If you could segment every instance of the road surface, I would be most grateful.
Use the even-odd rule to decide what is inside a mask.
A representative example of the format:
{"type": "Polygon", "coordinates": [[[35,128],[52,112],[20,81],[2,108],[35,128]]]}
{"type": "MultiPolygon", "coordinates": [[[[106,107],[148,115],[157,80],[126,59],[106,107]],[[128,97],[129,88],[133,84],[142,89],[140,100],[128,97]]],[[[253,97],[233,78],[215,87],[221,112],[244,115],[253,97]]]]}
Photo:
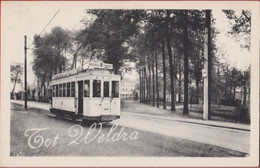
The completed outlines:
{"type": "Polygon", "coordinates": [[[21,105],[11,103],[11,156],[129,156],[133,157],[138,156],[166,156],[177,157],[181,156],[192,157],[241,157],[249,155],[249,150],[250,132],[247,126],[230,124],[203,123],[197,119],[193,120],[182,118],[178,116],[169,114],[165,111],[152,107],[133,102],[127,102],[122,109],[121,118],[109,124],[104,124],[91,129],[91,125],[82,125],[79,123],[53,117],[48,113],[48,104],[34,103],[37,108],[33,108],[29,102],[29,110],[25,111],[21,105]]]}

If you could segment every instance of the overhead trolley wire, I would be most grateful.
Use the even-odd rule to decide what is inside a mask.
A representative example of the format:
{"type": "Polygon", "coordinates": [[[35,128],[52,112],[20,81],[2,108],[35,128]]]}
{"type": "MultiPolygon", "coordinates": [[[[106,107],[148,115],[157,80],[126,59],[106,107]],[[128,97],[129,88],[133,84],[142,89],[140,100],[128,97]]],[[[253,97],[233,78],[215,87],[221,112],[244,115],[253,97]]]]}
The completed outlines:
{"type": "Polygon", "coordinates": [[[60,8],[55,14],[44,28],[40,33],[30,45],[28,48],[30,48],[32,44],[36,43],[35,42],[45,30],[52,21],[56,16],[60,10],[60,8]]]}

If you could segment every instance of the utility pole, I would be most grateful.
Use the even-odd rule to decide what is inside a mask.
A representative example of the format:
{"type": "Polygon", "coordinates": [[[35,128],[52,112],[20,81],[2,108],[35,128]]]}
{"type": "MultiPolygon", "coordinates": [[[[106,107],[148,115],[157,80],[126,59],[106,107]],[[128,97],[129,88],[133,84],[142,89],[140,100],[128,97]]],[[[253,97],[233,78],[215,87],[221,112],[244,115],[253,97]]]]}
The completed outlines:
{"type": "Polygon", "coordinates": [[[206,10],[206,20],[205,33],[204,52],[205,59],[204,64],[204,68],[202,72],[202,75],[204,79],[204,94],[203,113],[203,118],[204,120],[208,120],[210,119],[210,115],[211,107],[210,109],[211,99],[211,94],[210,96],[211,90],[211,72],[212,62],[210,50],[211,46],[211,38],[210,23],[211,17],[210,19],[211,11],[212,10],[206,10]]]}
{"type": "Polygon", "coordinates": [[[25,56],[24,61],[24,88],[25,92],[24,97],[24,106],[26,111],[27,109],[27,37],[25,34],[24,39],[24,52],[25,56]]]}

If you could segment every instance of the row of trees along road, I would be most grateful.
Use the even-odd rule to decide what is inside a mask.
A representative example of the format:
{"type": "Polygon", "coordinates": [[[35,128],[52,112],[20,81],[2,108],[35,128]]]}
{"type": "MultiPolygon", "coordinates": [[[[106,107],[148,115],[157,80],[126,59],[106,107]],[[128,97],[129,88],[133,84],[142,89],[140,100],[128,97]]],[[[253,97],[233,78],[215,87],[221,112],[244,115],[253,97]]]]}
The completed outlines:
{"type": "MultiPolygon", "coordinates": [[[[93,59],[98,59],[108,63],[113,63],[115,74],[121,74],[122,70],[129,68],[125,66],[125,62],[135,62],[140,79],[140,98],[141,102],[158,106],[162,104],[163,108],[166,108],[168,95],[170,95],[170,100],[171,110],[175,111],[175,106],[176,102],[184,102],[184,114],[189,113],[188,104],[190,102],[198,103],[202,95],[202,77],[201,70],[203,69],[204,55],[205,15],[205,10],[86,10],[86,17],[81,21],[85,26],[85,29],[74,31],[65,30],[59,27],[53,28],[51,32],[40,37],[35,34],[34,59],[34,64],[33,69],[38,79],[39,95],[46,96],[46,89],[51,79],[52,75],[81,66],[93,59]],[[178,101],[176,101],[176,94],[178,94],[178,101]],[[185,95],[183,100],[181,95],[185,95]]],[[[241,86],[246,94],[249,89],[249,71],[243,72],[239,70],[227,63],[223,63],[216,55],[218,49],[215,45],[215,41],[216,31],[214,27],[214,18],[211,21],[211,49],[213,82],[212,89],[212,102],[216,102],[220,104],[222,98],[228,98],[233,99],[237,88],[241,86]]],[[[229,19],[239,25],[240,20],[236,18],[236,14],[231,11],[224,11],[229,19]]],[[[243,11],[249,19],[251,17],[249,11],[243,11]]],[[[247,25],[248,20],[242,19],[245,24],[240,24],[241,27],[247,25]]],[[[230,34],[237,33],[232,29],[230,34]]],[[[250,31],[245,33],[250,35],[250,31]]]]}

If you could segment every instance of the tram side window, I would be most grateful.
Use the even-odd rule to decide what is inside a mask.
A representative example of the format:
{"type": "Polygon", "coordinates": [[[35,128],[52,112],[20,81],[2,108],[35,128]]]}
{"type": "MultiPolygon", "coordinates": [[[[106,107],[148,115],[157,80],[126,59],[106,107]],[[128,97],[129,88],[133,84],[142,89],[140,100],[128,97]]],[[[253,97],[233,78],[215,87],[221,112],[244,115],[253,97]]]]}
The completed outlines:
{"type": "Polygon", "coordinates": [[[58,97],[58,85],[56,85],[56,96],[54,97],[58,97]]]}
{"type": "Polygon", "coordinates": [[[109,82],[107,81],[105,82],[104,83],[103,91],[104,97],[109,97],[109,82]]]}
{"type": "Polygon", "coordinates": [[[75,82],[72,82],[71,85],[71,97],[75,97],[75,82]]]}
{"type": "Polygon", "coordinates": [[[67,83],[67,97],[70,97],[70,83],[67,83]]]}
{"type": "Polygon", "coordinates": [[[93,80],[93,97],[100,97],[101,95],[101,81],[99,80],[93,80]]]}
{"type": "Polygon", "coordinates": [[[119,97],[119,81],[112,81],[112,97],[119,97]]]}
{"type": "Polygon", "coordinates": [[[89,80],[85,80],[84,83],[84,97],[90,97],[90,84],[89,80]]]}
{"type": "Polygon", "coordinates": [[[63,95],[61,96],[66,97],[66,85],[67,84],[63,83],[63,95]]]}
{"type": "Polygon", "coordinates": [[[62,97],[62,84],[59,84],[59,97],[62,97]]]}

